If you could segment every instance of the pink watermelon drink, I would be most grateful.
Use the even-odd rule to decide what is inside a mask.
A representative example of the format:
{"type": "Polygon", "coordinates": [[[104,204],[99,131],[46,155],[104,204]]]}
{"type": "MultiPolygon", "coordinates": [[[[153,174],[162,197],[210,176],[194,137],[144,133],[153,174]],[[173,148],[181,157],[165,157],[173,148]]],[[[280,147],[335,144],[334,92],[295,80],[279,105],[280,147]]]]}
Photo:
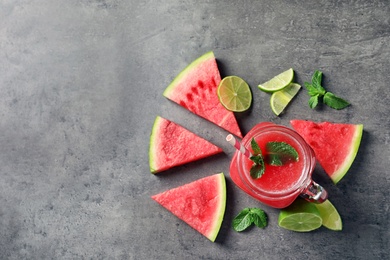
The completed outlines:
{"type": "Polygon", "coordinates": [[[265,159],[265,173],[259,178],[255,179],[250,176],[250,169],[254,162],[241,152],[236,151],[230,166],[230,176],[237,186],[256,199],[263,203],[276,208],[283,208],[289,205],[300,195],[308,200],[322,203],[327,197],[327,192],[320,186],[312,181],[311,176],[316,163],[315,157],[313,151],[297,133],[289,128],[271,123],[260,123],[253,128],[242,140],[242,145],[252,153],[251,144],[252,137],[257,142],[262,151],[263,156],[267,157],[266,146],[267,142],[283,142],[288,144],[294,148],[298,154],[298,160],[287,160],[280,166],[269,165],[265,159]]]}

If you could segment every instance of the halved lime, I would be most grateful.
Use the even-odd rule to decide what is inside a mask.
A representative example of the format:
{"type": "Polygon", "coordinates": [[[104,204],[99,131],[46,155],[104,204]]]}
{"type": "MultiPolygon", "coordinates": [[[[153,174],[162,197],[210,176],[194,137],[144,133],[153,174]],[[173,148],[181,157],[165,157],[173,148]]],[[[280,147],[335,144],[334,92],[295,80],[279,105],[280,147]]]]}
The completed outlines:
{"type": "Polygon", "coordinates": [[[283,89],[279,91],[274,92],[271,96],[270,101],[270,105],[273,112],[278,116],[284,110],[295,95],[297,94],[301,87],[302,86],[296,83],[290,83],[288,86],[283,89]]]}
{"type": "Polygon", "coordinates": [[[342,230],[342,221],[340,216],[337,210],[332,203],[328,200],[326,200],[326,201],[320,204],[315,204],[315,205],[318,210],[323,221],[322,224],[325,227],[332,230],[338,231],[342,230]]]}
{"type": "Polygon", "coordinates": [[[262,84],[259,84],[258,87],[261,90],[267,92],[275,92],[281,90],[289,85],[292,81],[294,76],[294,72],[292,68],[291,68],[287,70],[274,77],[270,80],[262,84]]]}
{"type": "Polygon", "coordinates": [[[250,89],[248,85],[244,80],[237,76],[228,76],[223,78],[218,86],[217,93],[219,100],[224,107],[229,110],[235,112],[242,112],[248,110],[252,102],[252,94],[250,89]]]}
{"type": "Polygon", "coordinates": [[[308,232],[319,228],[322,224],[322,219],[318,210],[314,204],[299,198],[292,203],[288,208],[282,209],[279,215],[278,223],[280,227],[290,230],[298,232],[308,232]]]}

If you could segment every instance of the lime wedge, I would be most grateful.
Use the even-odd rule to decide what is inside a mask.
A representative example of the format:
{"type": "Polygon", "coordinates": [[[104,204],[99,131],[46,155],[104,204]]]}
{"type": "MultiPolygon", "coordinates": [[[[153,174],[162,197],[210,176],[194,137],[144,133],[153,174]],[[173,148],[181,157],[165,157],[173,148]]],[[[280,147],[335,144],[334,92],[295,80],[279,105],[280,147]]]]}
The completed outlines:
{"type": "Polygon", "coordinates": [[[328,200],[326,200],[326,201],[320,204],[315,204],[315,205],[318,210],[323,221],[322,224],[325,227],[332,230],[338,231],[342,230],[342,221],[340,216],[337,210],[332,203],[328,200]]]}
{"type": "Polygon", "coordinates": [[[222,79],[218,87],[217,92],[218,98],[221,103],[227,110],[235,112],[242,112],[248,110],[252,102],[252,94],[250,89],[248,85],[244,80],[239,77],[235,76],[229,76],[222,79]]]}
{"type": "Polygon", "coordinates": [[[292,68],[289,69],[276,76],[270,80],[262,84],[258,85],[258,88],[263,91],[268,92],[275,92],[281,90],[287,86],[292,82],[294,74],[294,72],[292,68]]]}
{"type": "Polygon", "coordinates": [[[288,208],[282,209],[279,215],[278,223],[280,227],[290,230],[298,232],[308,232],[319,228],[322,224],[322,219],[318,210],[314,204],[306,201],[302,199],[298,199],[292,203],[288,208]]]}
{"type": "Polygon", "coordinates": [[[288,86],[283,89],[279,91],[274,92],[271,96],[270,101],[270,105],[273,112],[278,116],[284,110],[295,95],[297,94],[301,87],[301,85],[294,83],[290,83],[288,86]]]}

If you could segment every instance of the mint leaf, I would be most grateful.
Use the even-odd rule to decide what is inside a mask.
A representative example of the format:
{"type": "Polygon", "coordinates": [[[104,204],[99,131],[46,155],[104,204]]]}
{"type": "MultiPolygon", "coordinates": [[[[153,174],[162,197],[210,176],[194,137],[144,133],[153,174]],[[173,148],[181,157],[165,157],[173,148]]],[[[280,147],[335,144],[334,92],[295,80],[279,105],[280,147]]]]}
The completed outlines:
{"type": "Polygon", "coordinates": [[[311,97],[308,102],[310,108],[313,109],[318,105],[319,101],[319,94],[316,95],[311,97]]]}
{"type": "Polygon", "coordinates": [[[251,210],[253,221],[256,226],[260,228],[265,228],[267,225],[267,216],[265,212],[261,209],[257,208],[252,208],[251,210]]]}
{"type": "Polygon", "coordinates": [[[257,164],[256,162],[250,169],[250,175],[252,178],[253,179],[257,179],[261,177],[264,173],[265,171],[265,167],[264,162],[262,159],[262,163],[257,164]]]}
{"type": "Polygon", "coordinates": [[[232,224],[234,230],[240,232],[245,230],[249,227],[254,223],[257,227],[263,228],[267,226],[267,218],[266,214],[262,209],[256,208],[245,208],[233,219],[232,224]]]}
{"type": "Polygon", "coordinates": [[[324,95],[323,100],[323,102],[330,107],[338,110],[346,107],[351,104],[350,103],[343,99],[337,96],[330,92],[328,92],[324,95]]]}
{"type": "Polygon", "coordinates": [[[313,75],[312,77],[312,81],[311,83],[305,82],[304,84],[307,90],[310,97],[309,101],[308,102],[310,108],[314,109],[318,104],[321,99],[323,103],[334,109],[342,109],[348,106],[349,102],[339,97],[338,97],[332,93],[325,90],[326,89],[322,87],[322,72],[318,70],[316,70],[313,75]]]}
{"type": "Polygon", "coordinates": [[[268,142],[266,146],[268,158],[268,163],[271,165],[280,166],[284,164],[286,162],[290,160],[297,161],[299,160],[299,156],[297,151],[292,146],[287,143],[283,142],[268,142]]]}
{"type": "Polygon", "coordinates": [[[250,208],[245,208],[233,219],[232,224],[234,230],[240,232],[246,229],[253,224],[253,220],[252,216],[250,212],[250,208]]]}
{"type": "Polygon", "coordinates": [[[253,151],[254,155],[261,155],[262,153],[260,148],[258,144],[253,137],[251,140],[251,147],[253,151]]]}
{"type": "Polygon", "coordinates": [[[320,71],[316,70],[313,75],[312,78],[312,84],[314,88],[316,88],[319,94],[324,95],[326,91],[325,90],[322,86],[321,84],[322,80],[322,72],[320,71]]]}
{"type": "Polygon", "coordinates": [[[321,85],[322,77],[322,72],[318,70],[317,70],[313,73],[312,80],[313,84],[316,84],[321,85]]]}
{"type": "Polygon", "coordinates": [[[269,154],[268,157],[268,164],[275,166],[282,166],[283,164],[283,163],[280,157],[274,154],[269,154]]]}

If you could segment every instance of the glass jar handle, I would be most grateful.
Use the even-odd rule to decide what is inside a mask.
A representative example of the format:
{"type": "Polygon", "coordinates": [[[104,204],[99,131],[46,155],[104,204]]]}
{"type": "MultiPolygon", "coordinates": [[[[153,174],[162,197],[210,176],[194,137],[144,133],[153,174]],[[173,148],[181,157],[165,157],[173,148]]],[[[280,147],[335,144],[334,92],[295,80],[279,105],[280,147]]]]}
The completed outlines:
{"type": "Polygon", "coordinates": [[[328,194],[326,190],[321,186],[315,182],[313,181],[312,180],[302,192],[300,195],[300,196],[308,201],[316,203],[322,203],[327,200],[328,196],[328,194]]]}

